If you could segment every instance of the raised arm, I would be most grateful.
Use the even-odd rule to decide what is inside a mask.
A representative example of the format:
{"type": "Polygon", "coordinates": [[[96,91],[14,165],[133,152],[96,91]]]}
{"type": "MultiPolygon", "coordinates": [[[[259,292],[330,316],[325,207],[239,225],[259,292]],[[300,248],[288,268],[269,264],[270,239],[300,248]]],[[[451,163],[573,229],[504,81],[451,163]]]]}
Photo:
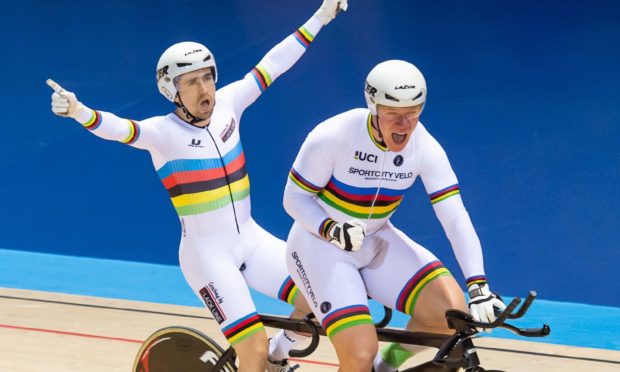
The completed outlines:
{"type": "Polygon", "coordinates": [[[53,80],[49,79],[45,83],[55,91],[52,94],[52,112],[59,116],[72,118],[78,122],[85,128],[99,137],[109,140],[114,140],[140,149],[151,150],[156,146],[158,136],[156,132],[149,128],[145,128],[137,121],[120,118],[113,114],[101,111],[93,110],[78,101],[75,94],[66,90],[53,80]]]}
{"type": "Polygon", "coordinates": [[[312,17],[292,34],[272,48],[260,61],[243,79],[228,85],[217,91],[220,98],[226,99],[231,102],[238,116],[251,104],[281,75],[291,68],[302,56],[323,26],[328,24],[342,10],[348,9],[347,0],[324,0],[322,5],[312,17]]]}

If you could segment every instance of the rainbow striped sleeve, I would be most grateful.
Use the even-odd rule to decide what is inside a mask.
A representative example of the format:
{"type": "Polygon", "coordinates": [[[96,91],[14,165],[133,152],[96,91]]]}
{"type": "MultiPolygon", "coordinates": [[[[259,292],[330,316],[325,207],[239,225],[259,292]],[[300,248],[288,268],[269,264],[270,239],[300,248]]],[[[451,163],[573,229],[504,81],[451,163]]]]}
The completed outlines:
{"type": "Polygon", "coordinates": [[[305,48],[307,48],[314,39],[315,35],[311,34],[306,28],[302,26],[293,34],[296,40],[305,48]]]}
{"type": "Polygon", "coordinates": [[[434,204],[444,200],[453,196],[460,193],[459,185],[455,183],[455,185],[450,186],[430,194],[429,197],[432,204],[434,204]]]}
{"type": "Polygon", "coordinates": [[[289,173],[289,178],[298,186],[302,189],[308,192],[313,193],[318,193],[321,189],[321,188],[313,184],[307,180],[302,176],[293,168],[292,167],[289,173]]]}
{"type": "Polygon", "coordinates": [[[258,64],[252,69],[251,73],[255,80],[261,92],[265,91],[272,83],[272,79],[267,69],[260,64],[258,64]]]}
{"type": "Polygon", "coordinates": [[[329,240],[328,233],[335,223],[337,222],[330,218],[325,218],[321,223],[318,230],[319,235],[323,237],[328,240],[329,240]]]}
{"type": "MultiPolygon", "coordinates": [[[[140,127],[138,123],[132,120],[124,120],[127,124],[129,129],[129,133],[126,138],[118,141],[130,145],[134,143],[138,140],[140,133],[140,127]]],[[[82,123],[83,126],[90,131],[93,131],[100,127],[102,120],[102,116],[100,112],[95,110],[91,110],[91,116],[87,121],[82,123]]]]}
{"type": "Polygon", "coordinates": [[[478,284],[480,285],[487,284],[487,280],[485,276],[483,275],[476,275],[478,276],[473,276],[466,279],[466,283],[467,287],[474,284],[478,284]]]}
{"type": "Polygon", "coordinates": [[[90,110],[92,111],[91,116],[89,120],[82,124],[85,128],[91,131],[94,130],[100,126],[102,120],[101,115],[98,111],[94,110],[90,110]]]}
{"type": "Polygon", "coordinates": [[[127,120],[129,126],[130,132],[129,136],[120,142],[130,145],[136,142],[139,137],[140,133],[140,128],[138,124],[135,121],[131,120],[127,120]]]}
{"type": "MultiPolygon", "coordinates": [[[[251,70],[251,74],[254,78],[261,92],[263,92],[271,85],[274,80],[270,74],[267,68],[259,63],[251,70]]],[[[314,39],[314,35],[305,27],[303,26],[296,30],[293,35],[296,41],[301,44],[304,49],[307,49],[310,44],[314,39]]]]}

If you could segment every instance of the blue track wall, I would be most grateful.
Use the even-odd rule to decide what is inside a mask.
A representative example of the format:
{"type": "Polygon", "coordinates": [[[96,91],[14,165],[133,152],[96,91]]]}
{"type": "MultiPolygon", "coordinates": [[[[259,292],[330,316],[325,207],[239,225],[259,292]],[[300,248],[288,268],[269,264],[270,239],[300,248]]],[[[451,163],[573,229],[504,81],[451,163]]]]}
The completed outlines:
{"type": "MultiPolygon", "coordinates": [[[[393,58],[410,60],[424,72],[429,86],[429,97],[422,121],[446,149],[459,178],[464,199],[485,249],[486,269],[494,290],[511,295],[522,295],[534,288],[546,299],[620,306],[618,263],[620,259],[620,194],[616,183],[620,177],[620,1],[473,1],[350,0],[350,10],[322,31],[301,61],[246,111],[241,126],[251,179],[254,218],[277,236],[285,238],[291,221],[281,207],[282,189],[294,157],[307,132],[320,121],[338,112],[364,105],[362,90],[365,75],[377,62],[393,58]]],[[[50,89],[43,82],[51,76],[89,106],[139,120],[171,111],[172,106],[156,92],[154,69],[161,52],[174,42],[189,40],[204,42],[216,55],[222,85],[242,77],[274,45],[298,27],[319,7],[320,0],[295,1],[26,1],[4,3],[0,18],[4,36],[1,44],[0,183],[4,198],[0,213],[0,248],[171,264],[176,263],[180,223],[152,167],[148,153],[98,139],[72,121],[55,117],[49,110],[50,89]]],[[[460,272],[421,185],[415,185],[392,220],[424,246],[434,251],[461,278],[460,272]]]]}

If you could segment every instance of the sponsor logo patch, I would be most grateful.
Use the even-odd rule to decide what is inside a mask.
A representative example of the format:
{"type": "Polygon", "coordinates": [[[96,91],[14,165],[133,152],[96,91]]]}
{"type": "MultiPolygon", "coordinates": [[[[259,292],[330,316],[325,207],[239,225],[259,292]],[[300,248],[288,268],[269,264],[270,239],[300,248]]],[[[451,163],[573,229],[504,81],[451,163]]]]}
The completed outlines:
{"type": "Polygon", "coordinates": [[[226,316],[220,306],[223,302],[224,298],[220,296],[219,292],[211,281],[207,286],[202,288],[199,292],[206,306],[211,312],[215,320],[220,324],[226,320],[226,316]]]}
{"type": "Polygon", "coordinates": [[[205,146],[201,145],[201,140],[199,139],[192,139],[190,144],[188,144],[189,147],[202,148],[205,146]]]}
{"type": "Polygon", "coordinates": [[[404,180],[408,179],[413,178],[413,172],[398,172],[386,171],[362,169],[350,167],[348,171],[349,174],[357,175],[364,178],[366,180],[383,180],[388,181],[395,182],[399,180],[404,180]]]}
{"type": "Polygon", "coordinates": [[[295,261],[296,266],[298,275],[302,279],[304,287],[306,292],[310,297],[315,308],[319,307],[316,298],[316,296],[313,290],[304,268],[298,255],[297,252],[292,252],[292,256],[295,261]]]}
{"type": "Polygon", "coordinates": [[[234,118],[231,121],[225,128],[221,133],[220,136],[223,142],[226,142],[234,132],[236,125],[234,118]]]}
{"type": "Polygon", "coordinates": [[[331,309],[332,307],[331,303],[326,301],[327,302],[323,302],[320,307],[321,312],[324,314],[328,313],[331,309]]]}
{"type": "Polygon", "coordinates": [[[402,155],[398,155],[394,158],[393,162],[395,166],[401,166],[403,164],[404,160],[403,156],[402,155]]]}

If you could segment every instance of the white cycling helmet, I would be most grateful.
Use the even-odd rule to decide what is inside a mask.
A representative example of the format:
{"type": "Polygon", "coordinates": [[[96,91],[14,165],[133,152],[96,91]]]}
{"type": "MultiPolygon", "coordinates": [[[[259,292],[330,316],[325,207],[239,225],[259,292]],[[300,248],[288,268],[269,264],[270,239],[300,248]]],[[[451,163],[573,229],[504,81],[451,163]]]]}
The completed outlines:
{"type": "Polygon", "coordinates": [[[177,89],[175,83],[175,78],[186,73],[209,67],[213,70],[214,81],[217,82],[217,70],[215,60],[213,54],[204,45],[194,42],[182,42],[173,45],[165,50],[158,61],[156,75],[158,88],[161,94],[165,96],[169,101],[173,102],[177,94],[177,89]]]}
{"type": "Polygon", "coordinates": [[[426,82],[422,74],[417,67],[408,62],[400,60],[388,60],[377,65],[371,70],[367,77],[365,84],[365,98],[372,115],[377,115],[377,104],[393,107],[405,107],[414,106],[425,103],[427,94],[426,82]]]}

